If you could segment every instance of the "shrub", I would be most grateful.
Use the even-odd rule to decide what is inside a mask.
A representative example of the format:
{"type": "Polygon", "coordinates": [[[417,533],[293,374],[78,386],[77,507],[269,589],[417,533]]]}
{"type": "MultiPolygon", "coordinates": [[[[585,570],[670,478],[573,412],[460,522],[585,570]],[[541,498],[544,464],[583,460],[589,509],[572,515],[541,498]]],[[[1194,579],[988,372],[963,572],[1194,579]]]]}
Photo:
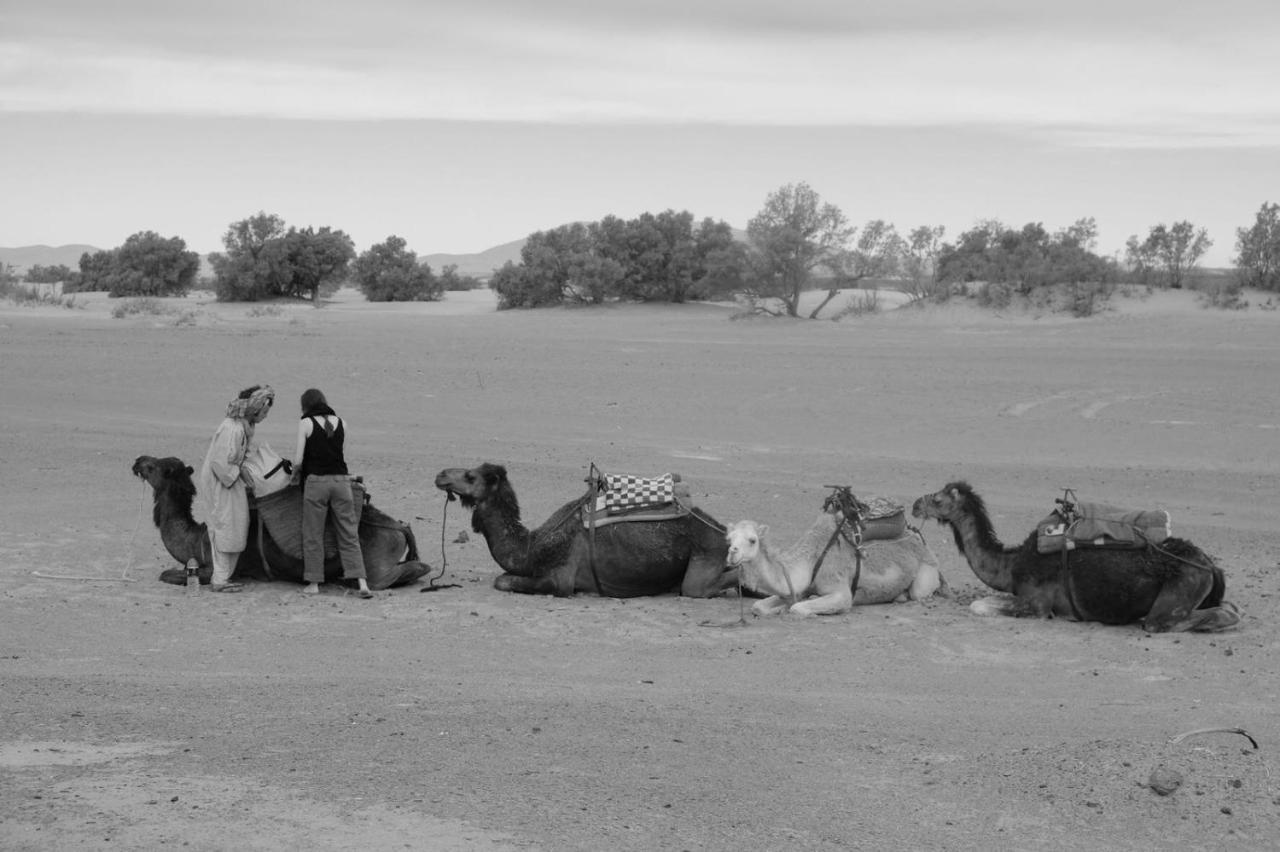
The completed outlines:
{"type": "Polygon", "coordinates": [[[1007,308],[1011,303],[1015,288],[1009,284],[1001,282],[986,282],[981,285],[977,293],[977,301],[980,306],[998,309],[1007,308]]]}
{"type": "Polygon", "coordinates": [[[111,313],[112,317],[118,319],[136,315],[148,315],[159,316],[172,312],[157,299],[148,297],[125,299],[114,306],[111,313]]]}
{"type": "Polygon", "coordinates": [[[881,308],[878,290],[864,290],[851,297],[843,308],[838,311],[831,319],[838,321],[848,316],[859,316],[881,312],[881,308]]]}
{"type": "Polygon", "coordinates": [[[1249,304],[1243,297],[1243,283],[1238,279],[1225,277],[1210,280],[1199,283],[1197,287],[1197,300],[1202,306],[1223,309],[1239,310],[1248,308],[1249,304]]]}

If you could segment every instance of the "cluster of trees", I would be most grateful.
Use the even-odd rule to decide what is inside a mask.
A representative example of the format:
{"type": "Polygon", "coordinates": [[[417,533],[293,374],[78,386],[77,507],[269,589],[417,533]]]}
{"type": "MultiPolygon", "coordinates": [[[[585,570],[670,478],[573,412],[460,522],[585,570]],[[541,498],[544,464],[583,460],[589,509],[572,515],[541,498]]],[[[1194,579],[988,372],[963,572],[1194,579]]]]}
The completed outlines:
{"type": "Polygon", "coordinates": [[[221,240],[226,251],[212,254],[208,257],[214,273],[214,288],[219,301],[251,301],[279,297],[297,297],[318,300],[320,295],[337,289],[346,277],[349,265],[355,258],[354,242],[343,231],[325,227],[319,229],[286,227],[282,218],[274,214],[260,213],[231,224],[221,240]]]}
{"type": "Polygon", "coordinates": [[[1280,203],[1263,203],[1251,228],[1237,228],[1237,250],[1236,267],[1238,278],[1243,285],[1280,292],[1280,203]]]}
{"type": "MultiPolygon", "coordinates": [[[[1053,233],[1036,221],[1014,229],[994,220],[981,221],[949,242],[942,226],[921,225],[904,236],[882,219],[852,227],[839,207],[826,202],[806,183],[787,185],[770,194],[740,240],[727,223],[671,210],[624,220],[616,216],[532,233],[525,241],[519,263],[509,262],[489,281],[503,309],[573,302],[598,303],[611,299],[681,302],[743,294],[759,311],[798,316],[802,292],[825,288],[826,296],[808,315],[815,318],[837,293],[867,279],[888,279],[917,299],[946,293],[954,283],[982,282],[1025,294],[1050,285],[1129,281],[1174,288],[1189,285],[1212,242],[1205,229],[1186,221],[1152,226],[1145,237],[1130,236],[1122,260],[1096,254],[1097,222],[1089,217],[1053,233]]],[[[350,281],[371,301],[436,300],[448,290],[469,289],[481,283],[448,265],[438,275],[395,235],[357,255],[351,238],[340,229],[287,227],[281,217],[263,212],[229,225],[222,240],[225,251],[210,256],[218,299],[231,302],[290,296],[315,300],[350,281]]],[[[105,290],[114,295],[175,295],[187,292],[196,282],[200,258],[181,239],[143,230],[115,249],[83,254],[77,271],[64,265],[31,267],[24,277],[31,283],[63,281],[67,290],[105,290]]],[[[1251,227],[1237,229],[1236,279],[1240,285],[1280,291],[1280,203],[1263,203],[1251,227]]]]}
{"type": "Polygon", "coordinates": [[[531,307],[568,302],[599,303],[611,298],[678,302],[710,298],[733,291],[740,283],[743,249],[726,223],[705,219],[695,225],[692,213],[669,210],[656,214],[646,213],[630,221],[611,216],[592,224],[576,223],[530,234],[521,250],[521,263],[508,262],[490,279],[490,286],[498,295],[500,308],[531,307]]]}
{"type": "MultiPolygon", "coordinates": [[[[64,280],[70,284],[65,289],[88,291],[106,291],[113,296],[164,296],[185,294],[195,284],[200,265],[199,254],[187,249],[185,241],[178,237],[165,238],[152,231],[134,233],[120,246],[113,249],[82,254],[79,263],[79,272],[64,280]]],[[[39,277],[48,277],[68,271],[65,266],[33,267],[39,277]]]]}
{"type": "Polygon", "coordinates": [[[220,301],[247,301],[279,297],[300,297],[315,301],[349,281],[355,284],[369,301],[423,301],[440,299],[445,290],[469,289],[480,282],[457,273],[456,265],[446,266],[439,277],[408,248],[404,239],[393,235],[357,256],[352,239],[342,231],[327,227],[287,228],[279,216],[262,212],[232,224],[222,239],[226,252],[209,255],[215,276],[214,286],[220,301]]]}

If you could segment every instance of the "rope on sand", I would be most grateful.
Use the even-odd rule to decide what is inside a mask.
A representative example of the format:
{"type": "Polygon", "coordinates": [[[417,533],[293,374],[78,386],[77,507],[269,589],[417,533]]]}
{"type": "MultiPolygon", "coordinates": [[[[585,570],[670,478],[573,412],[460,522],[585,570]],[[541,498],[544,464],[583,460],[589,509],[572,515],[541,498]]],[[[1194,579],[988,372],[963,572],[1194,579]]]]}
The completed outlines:
{"type": "Polygon", "coordinates": [[[76,575],[51,574],[38,571],[31,571],[32,575],[43,579],[52,579],[91,582],[115,582],[119,581],[132,582],[136,579],[127,575],[132,566],[134,546],[138,532],[140,528],[145,507],[146,491],[147,487],[146,483],[142,483],[142,489],[140,493],[139,514],[129,544],[130,559],[127,561],[120,577],[95,577],[76,575]]]}

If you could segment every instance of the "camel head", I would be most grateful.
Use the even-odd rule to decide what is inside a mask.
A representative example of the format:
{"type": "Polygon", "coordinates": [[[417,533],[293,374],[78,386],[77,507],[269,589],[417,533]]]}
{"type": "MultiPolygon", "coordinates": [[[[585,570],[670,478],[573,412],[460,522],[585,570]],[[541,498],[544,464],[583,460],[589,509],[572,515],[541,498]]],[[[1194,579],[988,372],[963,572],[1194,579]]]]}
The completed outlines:
{"type": "Polygon", "coordinates": [[[454,468],[442,470],[435,478],[435,486],[448,494],[450,499],[455,497],[461,500],[463,507],[474,509],[482,505],[497,502],[505,508],[514,512],[515,518],[519,518],[519,509],[515,494],[508,480],[505,467],[491,463],[484,463],[472,469],[454,468]]]}
{"type": "Polygon", "coordinates": [[[728,526],[725,537],[728,547],[726,558],[726,564],[731,567],[739,567],[746,563],[752,562],[758,558],[764,534],[768,531],[768,527],[750,520],[740,520],[728,526]]]}
{"type": "Polygon", "coordinates": [[[937,520],[939,524],[953,524],[961,518],[977,516],[986,518],[986,510],[982,500],[972,489],[968,483],[963,481],[949,483],[941,490],[935,493],[922,496],[915,501],[912,508],[913,517],[924,519],[930,518],[937,520]]]}
{"type": "Polygon", "coordinates": [[[195,471],[176,457],[157,458],[145,455],[136,458],[131,470],[133,474],[146,482],[157,491],[173,483],[180,487],[185,486],[194,494],[195,489],[191,477],[195,471]]]}

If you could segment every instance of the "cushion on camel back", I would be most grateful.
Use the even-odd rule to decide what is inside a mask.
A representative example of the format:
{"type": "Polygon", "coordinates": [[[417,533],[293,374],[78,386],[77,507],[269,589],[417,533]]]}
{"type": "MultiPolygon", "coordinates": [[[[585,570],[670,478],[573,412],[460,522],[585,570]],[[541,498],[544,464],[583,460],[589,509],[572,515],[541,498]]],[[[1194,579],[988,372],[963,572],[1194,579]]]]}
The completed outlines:
{"type": "Polygon", "coordinates": [[[681,481],[680,475],[668,473],[655,478],[608,474],[601,476],[598,482],[594,508],[584,503],[581,514],[584,527],[599,527],[621,522],[662,521],[681,517],[689,513],[694,504],[688,485],[681,481]]]}
{"type": "Polygon", "coordinates": [[[888,497],[874,496],[861,502],[868,508],[863,514],[864,526],[862,536],[864,541],[897,539],[906,531],[905,507],[888,497]]]}
{"type": "Polygon", "coordinates": [[[1037,525],[1037,550],[1042,553],[1053,553],[1079,548],[1102,548],[1139,549],[1162,541],[1171,535],[1171,518],[1166,510],[1129,510],[1098,503],[1080,502],[1056,510],[1037,525]]]}
{"type": "MultiPolygon", "coordinates": [[[[272,539],[283,552],[297,559],[303,559],[302,542],[302,487],[291,486],[266,496],[257,496],[254,502],[260,522],[272,539]]],[[[331,517],[326,524],[324,538],[326,559],[335,557],[339,554],[331,517]]],[[[367,500],[367,492],[362,482],[352,479],[351,484],[352,494],[359,516],[362,512],[367,500]]],[[[250,542],[251,548],[256,546],[255,542],[250,542]]]]}

